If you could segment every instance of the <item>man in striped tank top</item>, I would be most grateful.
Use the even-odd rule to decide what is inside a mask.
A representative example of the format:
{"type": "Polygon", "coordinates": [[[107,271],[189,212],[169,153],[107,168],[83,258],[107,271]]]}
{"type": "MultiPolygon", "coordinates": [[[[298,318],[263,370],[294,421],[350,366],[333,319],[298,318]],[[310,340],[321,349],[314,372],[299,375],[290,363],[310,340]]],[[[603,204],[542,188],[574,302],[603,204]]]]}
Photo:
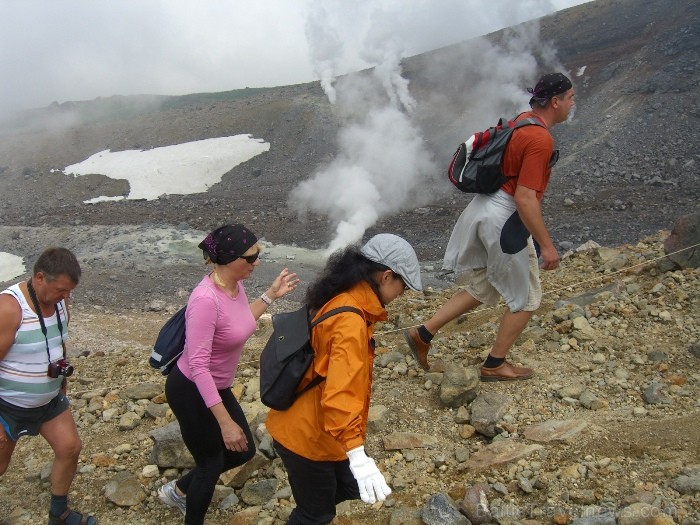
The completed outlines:
{"type": "Polygon", "coordinates": [[[97,525],[96,518],[71,510],[68,506],[67,496],[75,474],[82,445],[66,394],[67,378],[74,371],[67,359],[65,345],[69,320],[67,301],[81,276],[80,266],[74,254],[65,248],[50,248],[43,252],[34,265],[32,277],[0,292],[0,475],[5,474],[20,436],[41,434],[53,450],[55,455],[50,478],[51,500],[47,525],[97,525]]]}

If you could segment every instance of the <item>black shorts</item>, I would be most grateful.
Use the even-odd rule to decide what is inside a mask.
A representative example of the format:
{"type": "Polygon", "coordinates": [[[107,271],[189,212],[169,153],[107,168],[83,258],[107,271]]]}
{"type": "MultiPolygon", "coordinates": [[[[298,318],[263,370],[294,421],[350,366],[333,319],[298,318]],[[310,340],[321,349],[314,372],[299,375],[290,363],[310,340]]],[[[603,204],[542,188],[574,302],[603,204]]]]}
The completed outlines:
{"type": "Polygon", "coordinates": [[[50,402],[42,406],[34,408],[25,408],[15,406],[0,399],[0,422],[9,438],[13,441],[24,435],[29,435],[34,436],[38,435],[42,424],[56,417],[69,408],[69,399],[60,391],[50,402]]]}

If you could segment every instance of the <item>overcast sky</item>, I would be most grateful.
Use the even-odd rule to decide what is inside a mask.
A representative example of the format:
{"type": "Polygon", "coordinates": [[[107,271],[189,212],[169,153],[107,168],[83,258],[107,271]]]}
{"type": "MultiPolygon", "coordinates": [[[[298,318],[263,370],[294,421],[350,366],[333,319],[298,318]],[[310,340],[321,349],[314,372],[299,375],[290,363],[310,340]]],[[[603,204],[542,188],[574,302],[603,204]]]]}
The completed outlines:
{"type": "Polygon", "coordinates": [[[54,101],[85,100],[113,95],[148,94],[178,95],[196,92],[215,92],[247,87],[276,86],[319,80],[327,67],[336,75],[373,65],[365,50],[373,39],[394,40],[400,56],[409,56],[461,41],[586,1],[579,0],[355,0],[0,0],[0,73],[0,115],[15,109],[46,106],[54,101]],[[319,34],[328,37],[329,46],[318,46],[319,34]]]}

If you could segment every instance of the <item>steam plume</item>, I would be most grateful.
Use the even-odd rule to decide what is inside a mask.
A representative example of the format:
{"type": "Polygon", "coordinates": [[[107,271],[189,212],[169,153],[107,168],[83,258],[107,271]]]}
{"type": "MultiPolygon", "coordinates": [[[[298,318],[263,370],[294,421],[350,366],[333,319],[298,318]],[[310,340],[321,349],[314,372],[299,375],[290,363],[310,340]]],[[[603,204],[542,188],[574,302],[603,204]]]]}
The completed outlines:
{"type": "Polygon", "coordinates": [[[423,204],[444,190],[431,183],[446,165],[447,151],[441,151],[442,137],[423,138],[420,127],[431,122],[446,123],[444,132],[449,135],[449,150],[470,132],[487,127],[500,116],[512,116],[515,112],[527,109],[528,96],[524,88],[532,85],[543,69],[558,69],[555,50],[540,41],[538,23],[523,24],[506,32],[502,43],[495,47],[485,39],[471,40],[468,46],[457,47],[447,64],[436,59],[426,64],[422,79],[450,79],[445,84],[418,88],[423,95],[419,106],[409,90],[409,82],[403,75],[401,59],[407,52],[400,35],[407,32],[399,26],[395,14],[376,9],[366,19],[366,29],[359,57],[373,69],[342,77],[336,77],[344,45],[335,28],[329,12],[321,8],[312,14],[307,24],[307,36],[324,92],[347,124],[339,133],[337,158],[291,191],[290,204],[302,216],[306,210],[327,216],[335,228],[335,234],[327,249],[328,254],[361,239],[366,230],[383,217],[423,204]],[[436,166],[433,157],[434,151],[446,162],[436,166]]]}

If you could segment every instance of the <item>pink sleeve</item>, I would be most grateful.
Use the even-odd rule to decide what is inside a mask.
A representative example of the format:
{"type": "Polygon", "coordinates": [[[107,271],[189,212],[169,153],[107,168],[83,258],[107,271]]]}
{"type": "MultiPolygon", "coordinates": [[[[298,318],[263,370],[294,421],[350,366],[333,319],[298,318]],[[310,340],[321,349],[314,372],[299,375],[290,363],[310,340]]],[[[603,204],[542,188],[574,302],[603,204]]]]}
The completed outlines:
{"type": "Polygon", "coordinates": [[[186,345],[189,358],[188,365],[190,374],[207,407],[220,403],[221,399],[210,371],[210,364],[213,339],[217,320],[218,310],[215,297],[207,295],[193,296],[188,303],[186,313],[186,345]]]}

